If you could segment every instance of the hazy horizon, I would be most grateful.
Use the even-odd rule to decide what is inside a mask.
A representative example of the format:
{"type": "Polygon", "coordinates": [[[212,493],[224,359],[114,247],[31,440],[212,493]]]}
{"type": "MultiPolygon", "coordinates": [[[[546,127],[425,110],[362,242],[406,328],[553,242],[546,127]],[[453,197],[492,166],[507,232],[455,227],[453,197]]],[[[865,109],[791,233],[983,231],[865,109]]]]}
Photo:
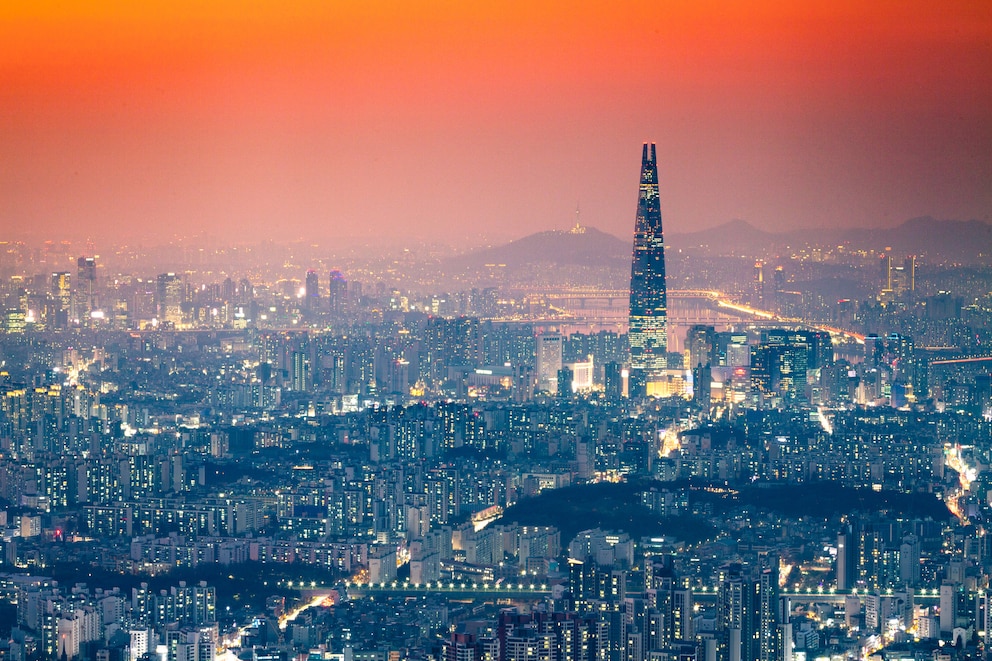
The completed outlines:
{"type": "MultiPolygon", "coordinates": [[[[213,257],[225,254],[230,257],[243,250],[245,259],[270,259],[277,255],[287,255],[300,262],[300,267],[341,268],[397,259],[437,263],[461,256],[528,245],[528,240],[552,232],[569,234],[574,226],[569,227],[538,229],[523,235],[479,237],[462,242],[424,237],[372,237],[342,236],[318,239],[286,236],[234,239],[205,232],[160,239],[150,236],[129,239],[108,237],[104,240],[68,237],[57,240],[51,238],[8,236],[0,240],[17,242],[28,248],[58,255],[74,265],[77,255],[97,256],[101,267],[141,261],[142,256],[156,255],[159,265],[187,265],[197,251],[213,257]],[[265,247],[276,248],[278,252],[266,255],[265,247]]],[[[893,250],[889,245],[902,245],[903,252],[927,256],[932,259],[975,259],[975,255],[967,256],[961,251],[984,241],[963,226],[973,223],[985,224],[992,233],[992,223],[978,220],[935,219],[927,216],[908,219],[890,227],[869,228],[867,233],[860,228],[798,228],[772,233],[738,218],[717,226],[686,232],[664,232],[668,250],[687,250],[716,254],[743,250],[742,254],[752,255],[756,245],[763,245],[775,254],[787,246],[786,241],[795,247],[832,247],[839,241],[862,250],[893,250]],[[940,224],[953,223],[956,227],[941,240],[930,241],[917,224],[909,233],[885,234],[909,225],[921,220],[925,229],[941,232],[940,224]],[[921,240],[932,249],[906,247],[921,240]],[[750,236],[749,227],[760,234],[750,236]],[[967,237],[958,236],[957,231],[964,231],[967,237]],[[770,237],[773,243],[761,243],[770,237]]],[[[585,231],[599,232],[622,244],[628,244],[631,236],[621,236],[594,226],[582,224],[585,231]]],[[[988,257],[979,247],[977,258],[981,261],[988,257]]],[[[610,249],[602,244],[604,257],[610,249]]]]}
{"type": "Polygon", "coordinates": [[[775,3],[631,2],[612,7],[592,2],[423,3],[376,0],[366,3],[154,2],[131,7],[115,3],[25,3],[0,9],[0,199],[0,239],[165,243],[177,236],[210,235],[227,244],[279,241],[445,241],[465,248],[573,226],[578,206],[581,223],[625,239],[632,233],[642,142],[657,142],[665,233],[687,233],[741,219],[769,233],[817,227],[893,227],[918,216],[992,222],[992,5],[961,1],[934,5],[921,1],[775,3]]]}

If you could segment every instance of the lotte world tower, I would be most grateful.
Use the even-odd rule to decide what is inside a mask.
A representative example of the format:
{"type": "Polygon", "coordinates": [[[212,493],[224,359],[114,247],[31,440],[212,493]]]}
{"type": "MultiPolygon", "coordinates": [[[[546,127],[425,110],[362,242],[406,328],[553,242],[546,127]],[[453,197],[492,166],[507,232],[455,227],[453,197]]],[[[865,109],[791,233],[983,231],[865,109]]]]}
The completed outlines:
{"type": "Polygon", "coordinates": [[[664,247],[655,144],[644,143],[643,148],[639,191],[633,248],[630,287],[629,320],[630,371],[629,392],[633,398],[650,393],[649,384],[659,379],[667,366],[667,301],[664,247]]]}

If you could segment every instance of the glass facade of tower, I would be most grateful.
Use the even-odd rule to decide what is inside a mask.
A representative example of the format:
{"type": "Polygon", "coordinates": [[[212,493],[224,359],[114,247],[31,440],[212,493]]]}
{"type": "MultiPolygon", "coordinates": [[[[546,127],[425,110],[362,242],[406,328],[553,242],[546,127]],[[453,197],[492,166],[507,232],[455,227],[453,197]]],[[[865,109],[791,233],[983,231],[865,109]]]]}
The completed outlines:
{"type": "Polygon", "coordinates": [[[667,366],[667,300],[663,232],[660,206],[655,143],[643,145],[639,193],[633,248],[630,288],[629,327],[630,362],[631,366],[629,390],[632,396],[644,395],[648,383],[659,378],[667,366]]]}

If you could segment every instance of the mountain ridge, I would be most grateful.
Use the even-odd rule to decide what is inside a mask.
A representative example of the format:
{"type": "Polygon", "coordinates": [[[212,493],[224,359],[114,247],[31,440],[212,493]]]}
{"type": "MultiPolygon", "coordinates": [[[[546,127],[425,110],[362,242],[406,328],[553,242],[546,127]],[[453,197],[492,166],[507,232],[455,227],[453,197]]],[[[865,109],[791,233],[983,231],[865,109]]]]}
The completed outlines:
{"type": "Polygon", "coordinates": [[[508,268],[518,268],[526,264],[541,263],[584,266],[614,266],[618,260],[628,261],[630,257],[630,246],[622,239],[592,227],[575,226],[570,230],[547,230],[531,234],[502,245],[482,248],[445,260],[449,267],[485,266],[493,264],[504,265],[508,268]]]}
{"type": "MultiPolygon", "coordinates": [[[[803,247],[835,248],[840,245],[863,250],[886,251],[898,258],[914,255],[932,260],[968,264],[992,263],[992,224],[977,220],[937,220],[927,215],[909,219],[892,228],[809,228],[777,233],[762,230],[743,220],[735,219],[718,226],[692,232],[672,233],[665,237],[668,249],[701,249],[713,255],[760,256],[803,247]]],[[[541,266],[593,268],[621,270],[629,268],[632,242],[595,228],[578,226],[568,230],[547,230],[524,236],[504,244],[477,249],[445,260],[442,267],[454,270],[470,269],[496,265],[510,270],[541,266]]]]}
{"type": "Polygon", "coordinates": [[[742,220],[731,221],[716,227],[689,233],[673,233],[666,242],[681,247],[705,247],[723,252],[734,249],[757,250],[808,245],[828,246],[849,244],[861,248],[881,251],[888,248],[895,252],[942,258],[947,260],[968,262],[987,261],[992,257],[992,224],[975,219],[967,220],[937,220],[930,216],[922,216],[908,219],[893,228],[807,228],[778,233],[763,231],[742,220]]]}

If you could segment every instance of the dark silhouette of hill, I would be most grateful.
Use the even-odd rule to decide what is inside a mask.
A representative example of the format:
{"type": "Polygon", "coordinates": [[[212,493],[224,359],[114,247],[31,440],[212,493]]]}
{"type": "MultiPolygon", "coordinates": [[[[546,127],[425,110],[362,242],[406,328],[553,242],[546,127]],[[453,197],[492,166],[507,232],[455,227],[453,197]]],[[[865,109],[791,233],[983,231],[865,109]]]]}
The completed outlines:
{"type": "Polygon", "coordinates": [[[894,254],[911,254],[941,257],[946,260],[969,263],[992,260],[992,225],[976,220],[963,221],[951,220],[936,220],[931,217],[921,217],[908,220],[897,227],[885,229],[851,229],[843,231],[842,238],[853,245],[880,248],[891,247],[894,254]]]}
{"type": "Polygon", "coordinates": [[[688,481],[668,483],[646,480],[621,483],[603,483],[576,485],[542,492],[538,496],[522,500],[506,510],[498,522],[537,526],[556,526],[561,532],[562,545],[566,545],[582,530],[594,528],[627,532],[632,537],[667,535],[690,544],[712,538],[717,531],[702,516],[659,517],[641,504],[640,493],[653,487],[686,492],[690,504],[707,505],[715,516],[746,506],[794,518],[810,516],[826,519],[848,513],[885,511],[897,516],[945,520],[952,517],[944,503],[929,493],[905,493],[852,488],[827,481],[800,485],[769,483],[745,484],[732,489],[723,484],[688,481]]]}
{"type": "Polygon", "coordinates": [[[734,220],[715,227],[688,233],[671,234],[667,239],[666,243],[683,247],[693,247],[706,249],[716,252],[742,254],[750,255],[762,251],[777,241],[779,236],[759,229],[743,220],[734,220]]]}
{"type": "MultiPolygon", "coordinates": [[[[908,220],[894,228],[816,228],[777,233],[764,231],[743,220],[734,220],[715,227],[688,233],[673,233],[666,236],[666,243],[669,248],[701,249],[713,254],[747,256],[759,255],[789,247],[849,245],[854,248],[882,250],[888,247],[897,259],[912,254],[932,259],[967,264],[992,262],[992,224],[979,221],[936,220],[931,217],[921,217],[908,220]]],[[[503,245],[484,248],[444,260],[442,270],[448,272],[468,270],[493,265],[502,265],[511,270],[550,266],[623,271],[629,269],[632,242],[590,227],[580,232],[555,230],[535,233],[503,245]]]]}
{"type": "Polygon", "coordinates": [[[566,545],[582,530],[597,528],[627,532],[632,537],[668,535],[689,543],[695,543],[712,537],[716,531],[701,518],[688,516],[661,518],[640,504],[640,492],[646,488],[642,483],[598,483],[578,485],[545,491],[535,497],[522,500],[506,510],[499,522],[504,523],[516,522],[522,525],[553,526],[560,530],[562,544],[566,545]]]}
{"type": "Polygon", "coordinates": [[[952,516],[943,501],[937,498],[931,493],[909,493],[850,488],[834,482],[815,482],[806,484],[760,483],[744,485],[737,489],[734,497],[729,499],[722,495],[701,490],[692,492],[689,500],[708,502],[714,505],[714,511],[724,511],[739,505],[747,505],[792,517],[813,516],[827,518],[854,512],[890,512],[895,516],[926,518],[945,520],[952,516]]]}
{"type": "Polygon", "coordinates": [[[629,266],[631,247],[630,243],[589,226],[583,232],[554,230],[536,233],[500,246],[485,248],[446,260],[444,266],[450,269],[460,269],[491,264],[502,264],[511,269],[534,264],[549,264],[606,267],[629,266]]]}
{"type": "Polygon", "coordinates": [[[742,220],[735,220],[713,228],[690,233],[672,234],[667,241],[670,245],[686,248],[702,248],[722,254],[745,254],[789,246],[815,245],[830,246],[846,244],[859,248],[881,250],[889,246],[895,256],[912,254],[955,262],[970,263],[992,261],[992,224],[979,221],[937,220],[929,216],[909,219],[895,228],[810,228],[780,233],[765,232],[742,220]]]}

